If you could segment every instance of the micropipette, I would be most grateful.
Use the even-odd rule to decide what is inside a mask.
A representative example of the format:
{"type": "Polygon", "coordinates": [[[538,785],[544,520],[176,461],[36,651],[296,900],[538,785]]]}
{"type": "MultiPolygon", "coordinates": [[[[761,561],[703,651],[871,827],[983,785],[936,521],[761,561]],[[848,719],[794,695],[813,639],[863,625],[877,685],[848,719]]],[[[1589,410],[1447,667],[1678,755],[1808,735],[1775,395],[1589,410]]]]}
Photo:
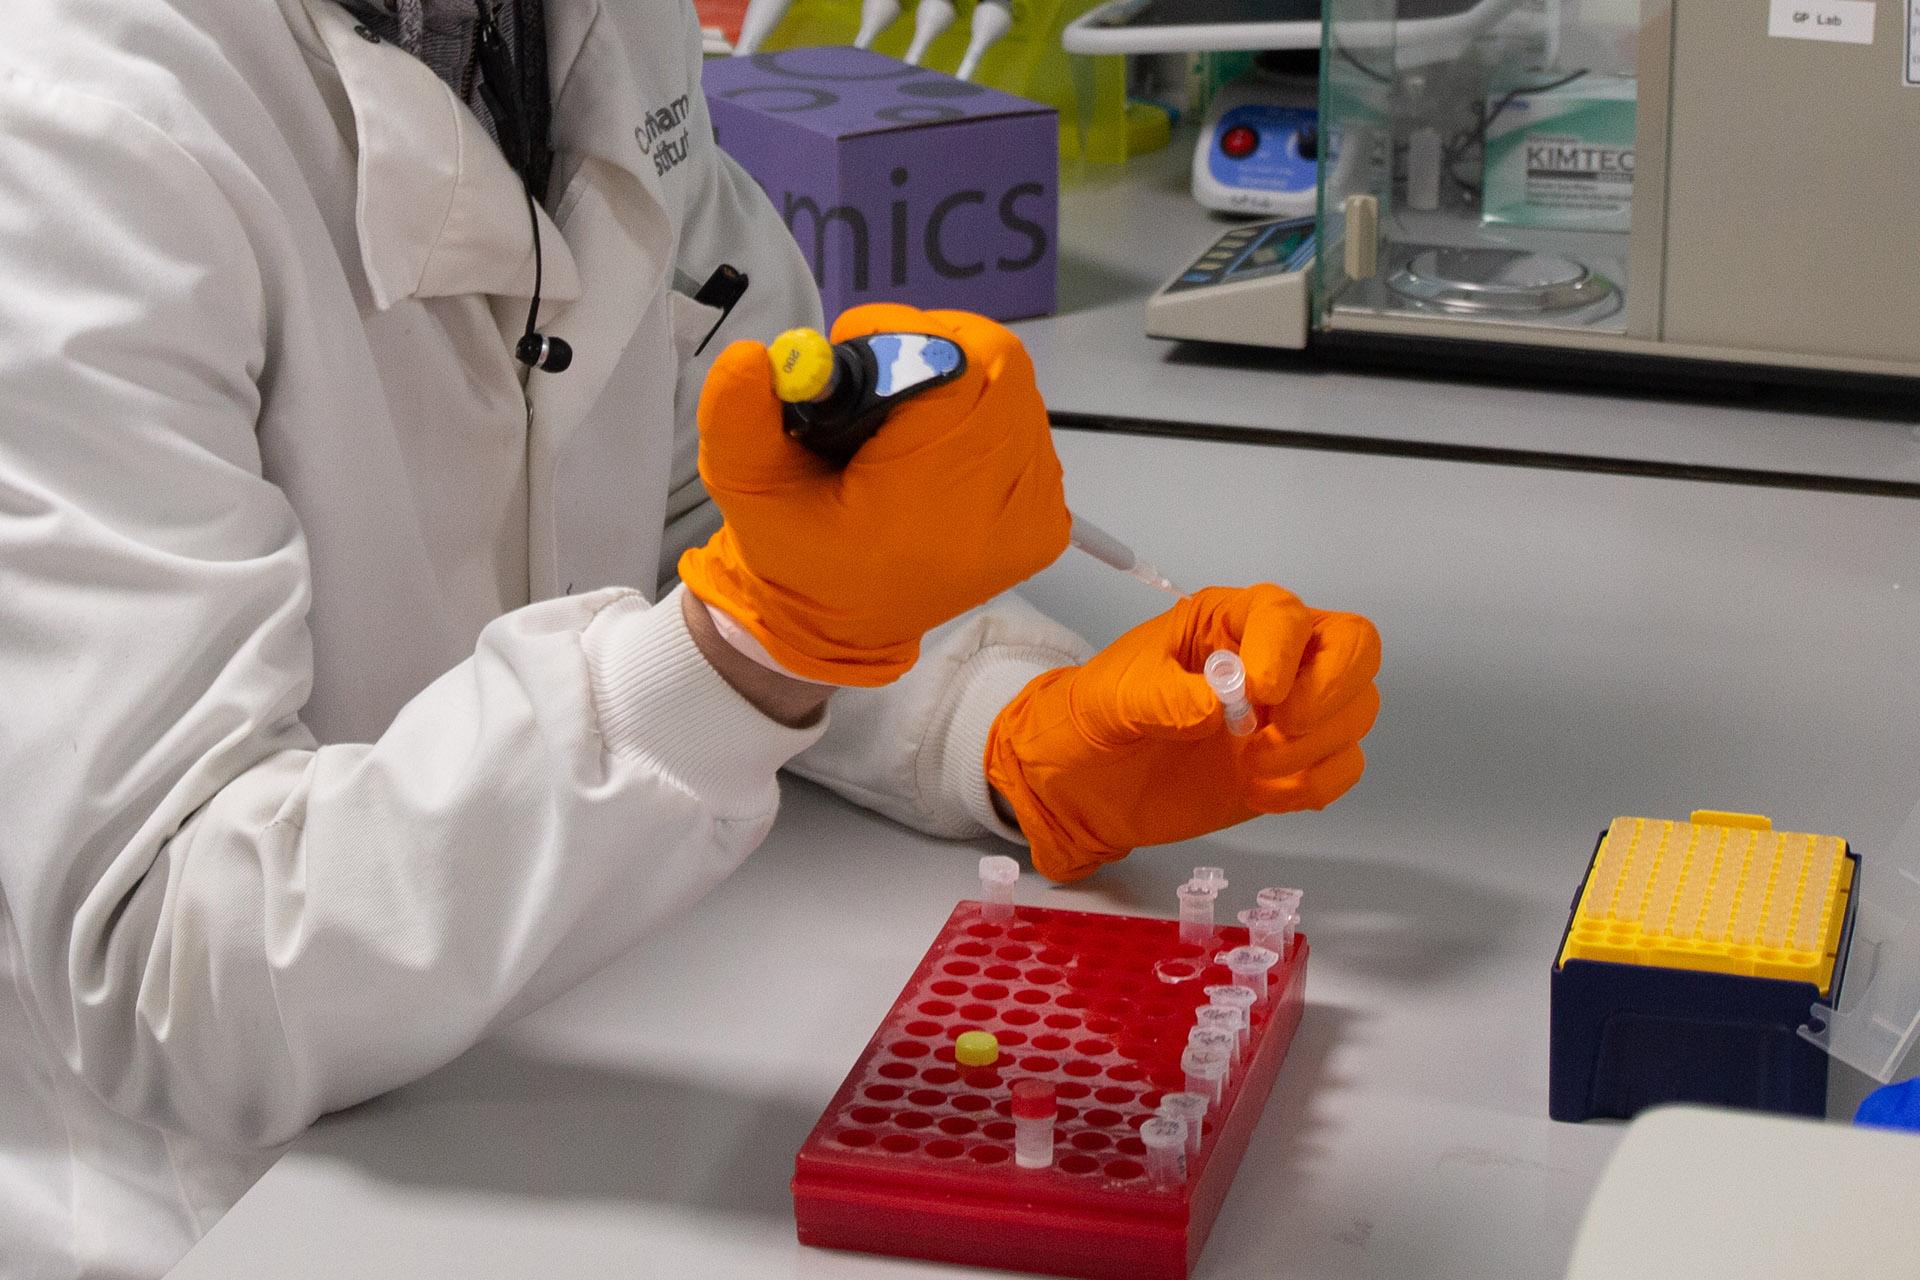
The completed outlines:
{"type": "Polygon", "coordinates": [[[931,44],[951,26],[958,14],[952,0],[919,0],[916,7],[913,36],[903,60],[910,65],[919,65],[931,44]]]}
{"type": "MultiPolygon", "coordinates": [[[[881,425],[890,410],[905,400],[960,376],[965,370],[965,354],[950,340],[922,334],[878,334],[834,344],[813,329],[799,328],[782,333],[769,346],[776,396],[785,403],[783,426],[789,436],[827,461],[844,466],[881,425]]],[[[1151,587],[1180,598],[1186,594],[1114,536],[1078,515],[1072,517],[1069,542],[1081,551],[1151,587]]]]}
{"type": "Polygon", "coordinates": [[[742,20],[739,34],[733,45],[734,56],[748,56],[754,53],[785,17],[792,0],[749,0],[742,20]]]}
{"type": "Polygon", "coordinates": [[[1000,40],[1012,26],[1011,0],[978,0],[971,19],[969,44],[954,74],[958,79],[970,81],[986,51],[1000,40]]]}
{"type": "Polygon", "coordinates": [[[863,0],[858,30],[853,46],[860,49],[869,49],[882,33],[899,17],[902,10],[898,0],[863,0]]]}

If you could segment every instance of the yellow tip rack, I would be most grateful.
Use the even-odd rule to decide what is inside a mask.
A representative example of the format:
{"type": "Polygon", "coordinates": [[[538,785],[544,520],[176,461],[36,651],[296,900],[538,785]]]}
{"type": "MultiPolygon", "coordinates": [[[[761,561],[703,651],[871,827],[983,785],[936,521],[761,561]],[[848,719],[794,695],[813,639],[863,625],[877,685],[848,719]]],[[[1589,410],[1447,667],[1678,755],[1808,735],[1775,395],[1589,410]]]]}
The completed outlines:
{"type": "Polygon", "coordinates": [[[1833,836],[1774,831],[1768,818],[1697,810],[1686,823],[1633,817],[1615,818],[1597,850],[1559,959],[1584,959],[1785,979],[1812,983],[1823,996],[1829,994],[1854,879],[1845,841],[1833,836]]]}
{"type": "Polygon", "coordinates": [[[1810,1037],[1815,1008],[1841,995],[1856,915],[1858,858],[1843,840],[1829,835],[1775,831],[1768,818],[1699,810],[1686,822],[1633,817],[1615,818],[1592,853],[1551,973],[1549,1113],[1554,1119],[1630,1118],[1650,1106],[1681,1102],[1818,1116],[1826,1109],[1827,1056],[1810,1037]]]}

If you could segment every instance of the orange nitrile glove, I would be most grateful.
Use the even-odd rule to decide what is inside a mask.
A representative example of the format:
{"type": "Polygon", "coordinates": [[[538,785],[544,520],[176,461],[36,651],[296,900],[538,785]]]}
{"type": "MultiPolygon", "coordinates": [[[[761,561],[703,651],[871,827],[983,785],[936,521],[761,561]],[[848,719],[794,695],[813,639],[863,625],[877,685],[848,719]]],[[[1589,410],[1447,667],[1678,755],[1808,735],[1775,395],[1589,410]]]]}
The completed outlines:
{"type": "Polygon", "coordinates": [[[991,727],[984,761],[989,782],[1013,807],[1038,871],[1057,882],[1079,879],[1136,847],[1193,838],[1266,813],[1323,808],[1355,785],[1365,766],[1358,742],[1373,726],[1381,700],[1373,681],[1382,658],[1378,631],[1361,615],[1311,610],[1276,585],[1204,589],[1123,635],[1082,666],[1054,669],[1035,678],[1003,709],[991,727]],[[1222,648],[1237,650],[1246,668],[1246,690],[1260,726],[1243,738],[1227,732],[1218,699],[1199,673],[1209,653],[1222,648]]]}
{"type": "Polygon", "coordinates": [[[944,336],[962,347],[968,364],[963,376],[902,403],[842,471],[786,437],[766,349],[758,343],[735,342],[712,365],[699,403],[699,471],[726,522],[708,543],[681,556],[679,574],[695,596],[739,621],[790,673],[835,684],[878,687],[896,678],[916,662],[923,633],[1025,579],[1051,563],[1067,547],[1070,523],[1049,424],[1030,361],[1011,331],[978,315],[883,304],[850,309],[833,327],[834,340],[898,330],[944,336]]]}

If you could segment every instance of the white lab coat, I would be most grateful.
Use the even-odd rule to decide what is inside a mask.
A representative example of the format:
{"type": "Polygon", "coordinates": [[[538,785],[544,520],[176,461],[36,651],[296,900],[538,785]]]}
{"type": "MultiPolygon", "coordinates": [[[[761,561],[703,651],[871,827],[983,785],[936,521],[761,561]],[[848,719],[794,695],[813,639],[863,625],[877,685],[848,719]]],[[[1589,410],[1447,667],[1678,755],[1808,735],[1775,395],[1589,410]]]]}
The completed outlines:
{"type": "Polygon", "coordinates": [[[1011,601],[948,625],[895,687],[840,695],[828,732],[787,730],[758,715],[700,660],[675,608],[646,603],[681,541],[711,526],[692,473],[691,410],[704,365],[687,357],[713,317],[669,286],[730,261],[753,279],[721,340],[818,320],[806,268],[767,201],[715,148],[698,85],[698,36],[685,0],[548,0],[558,196],[544,225],[546,330],[575,345],[573,369],[527,381],[511,357],[533,271],[527,213],[515,178],[473,117],[424,65],[362,35],[330,0],[8,0],[0,38],[0,1277],[151,1277],[163,1272],[312,1118],[415,1078],[605,963],[733,869],[768,829],[786,762],[905,822],[959,836],[993,827],[979,760],[991,715],[1035,672],[1081,656],[1073,637],[1011,601]],[[634,126],[659,108],[686,114],[687,159],[660,166],[634,126]]]}

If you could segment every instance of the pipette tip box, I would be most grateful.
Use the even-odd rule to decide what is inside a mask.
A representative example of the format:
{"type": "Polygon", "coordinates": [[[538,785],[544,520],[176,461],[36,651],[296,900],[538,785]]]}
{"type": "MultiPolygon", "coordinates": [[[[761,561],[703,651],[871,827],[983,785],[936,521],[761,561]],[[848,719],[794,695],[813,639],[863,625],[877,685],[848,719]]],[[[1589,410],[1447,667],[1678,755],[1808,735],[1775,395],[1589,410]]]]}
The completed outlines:
{"type": "Polygon", "coordinates": [[[1253,1006],[1250,1038],[1178,1186],[1151,1186],[1139,1131],[1164,1094],[1185,1088],[1181,1057],[1207,986],[1232,980],[1215,956],[1248,942],[1244,928],[1222,927],[1203,945],[1181,943],[1178,922],[1018,906],[1011,921],[993,925],[970,900],[956,907],[797,1155],[793,1187],[798,1239],[810,1245],[1101,1280],[1184,1280],[1204,1245],[1301,1018],[1308,945],[1300,934],[1269,975],[1268,995],[1253,1006]],[[1050,1168],[1016,1166],[1010,1086],[1021,1077],[1052,1081],[1059,1103],[1050,1168]],[[990,1067],[962,1068],[952,1056],[955,1037],[971,1029],[992,1032],[1002,1048],[990,1067]]]}
{"type": "Polygon", "coordinates": [[[1854,910],[1858,857],[1837,837],[1774,830],[1765,817],[1700,811],[1687,823],[1623,816],[1601,836],[1574,902],[1551,977],[1549,1114],[1560,1121],[1631,1117],[1654,1105],[1682,1102],[1818,1116],[1826,1112],[1827,1054],[1799,1034],[1815,1001],[1832,1002],[1841,984],[1854,910]]]}

